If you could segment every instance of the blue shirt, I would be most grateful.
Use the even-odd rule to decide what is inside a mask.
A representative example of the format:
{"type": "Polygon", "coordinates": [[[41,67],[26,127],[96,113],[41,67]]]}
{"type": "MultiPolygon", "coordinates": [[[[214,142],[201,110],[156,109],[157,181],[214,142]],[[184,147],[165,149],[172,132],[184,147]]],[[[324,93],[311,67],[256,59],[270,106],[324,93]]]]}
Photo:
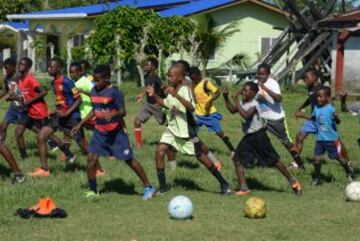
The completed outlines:
{"type": "Polygon", "coordinates": [[[114,113],[121,109],[125,109],[125,105],[124,96],[120,90],[116,86],[110,85],[102,90],[98,90],[95,86],[91,92],[91,99],[96,119],[95,127],[99,132],[106,133],[118,130],[125,127],[125,123],[122,117],[118,116],[114,116],[111,120],[106,120],[105,115],[110,112],[114,113]]]}
{"type": "Polygon", "coordinates": [[[336,124],[334,118],[335,108],[330,104],[328,104],[324,106],[314,106],[314,109],[312,114],[312,118],[315,122],[317,127],[316,140],[321,141],[333,141],[338,140],[339,136],[338,135],[336,124]]]}

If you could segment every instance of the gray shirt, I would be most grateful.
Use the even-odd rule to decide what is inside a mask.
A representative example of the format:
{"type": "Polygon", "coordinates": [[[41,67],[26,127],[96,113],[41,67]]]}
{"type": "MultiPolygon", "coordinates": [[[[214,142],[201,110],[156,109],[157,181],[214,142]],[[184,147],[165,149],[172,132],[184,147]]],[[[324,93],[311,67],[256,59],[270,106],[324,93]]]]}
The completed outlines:
{"type": "Polygon", "coordinates": [[[265,120],[259,116],[259,103],[255,99],[249,102],[240,101],[240,103],[242,107],[245,111],[247,111],[251,108],[254,107],[256,108],[256,112],[250,117],[246,119],[243,118],[242,123],[242,128],[245,135],[253,133],[265,127],[265,120]]]}

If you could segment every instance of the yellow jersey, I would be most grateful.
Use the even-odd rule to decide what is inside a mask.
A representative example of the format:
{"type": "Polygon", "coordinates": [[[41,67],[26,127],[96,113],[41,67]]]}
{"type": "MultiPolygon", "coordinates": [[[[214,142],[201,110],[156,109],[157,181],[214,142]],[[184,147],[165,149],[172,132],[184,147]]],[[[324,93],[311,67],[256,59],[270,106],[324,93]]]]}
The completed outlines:
{"type": "MultiPolygon", "coordinates": [[[[218,89],[211,81],[203,80],[197,84],[194,88],[194,93],[196,101],[196,107],[195,114],[197,115],[204,116],[207,114],[205,109],[205,105],[213,96],[218,90],[218,89]]],[[[210,109],[209,115],[210,114],[217,112],[215,105],[213,104],[210,109]]]]}

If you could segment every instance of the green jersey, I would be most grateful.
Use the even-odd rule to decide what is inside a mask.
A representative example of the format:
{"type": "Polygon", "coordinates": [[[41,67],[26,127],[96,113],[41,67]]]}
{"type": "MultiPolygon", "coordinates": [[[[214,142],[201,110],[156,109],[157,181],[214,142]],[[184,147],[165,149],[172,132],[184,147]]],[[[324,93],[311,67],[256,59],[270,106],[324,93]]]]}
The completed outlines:
{"type": "MultiPolygon", "coordinates": [[[[90,76],[83,76],[77,81],[76,81],[75,85],[78,90],[83,91],[90,93],[94,85],[92,81],[92,76],[90,79],[90,76]]],[[[92,109],[91,97],[83,93],[81,93],[82,102],[79,108],[80,110],[81,119],[84,119],[89,113],[92,109]]]]}

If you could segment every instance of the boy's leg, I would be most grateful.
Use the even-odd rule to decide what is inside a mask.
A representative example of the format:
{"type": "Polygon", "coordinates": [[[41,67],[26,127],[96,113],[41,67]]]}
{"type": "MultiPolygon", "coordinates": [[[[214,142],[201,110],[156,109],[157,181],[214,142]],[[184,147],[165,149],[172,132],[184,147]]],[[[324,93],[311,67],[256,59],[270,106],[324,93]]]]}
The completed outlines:
{"type": "Polygon", "coordinates": [[[4,120],[1,124],[0,127],[0,141],[4,143],[6,139],[7,129],[10,123],[8,123],[8,122],[4,120]]]}
{"type": "Polygon", "coordinates": [[[230,151],[230,152],[234,153],[235,152],[235,148],[234,147],[230,141],[229,137],[227,135],[226,137],[223,131],[219,131],[221,132],[216,132],[216,135],[220,137],[230,151]]]}
{"type": "Polygon", "coordinates": [[[212,153],[208,147],[200,140],[201,148],[201,152],[205,154],[214,164],[217,169],[218,170],[220,171],[222,167],[222,163],[218,160],[217,159],[212,153]]]}
{"type": "Polygon", "coordinates": [[[176,159],[176,155],[175,151],[171,150],[171,148],[169,148],[167,152],[167,157],[169,165],[171,170],[175,170],[177,165],[176,159]]]}
{"type": "Polygon", "coordinates": [[[142,123],[146,123],[147,120],[151,117],[151,113],[149,111],[147,107],[147,103],[144,104],[144,105],[139,111],[134,121],[134,131],[136,143],[137,148],[141,148],[143,144],[142,141],[142,131],[141,127],[142,123]]]}
{"type": "Polygon", "coordinates": [[[127,160],[126,163],[136,174],[140,179],[145,187],[150,186],[150,184],[147,176],[141,164],[135,159],[130,159],[132,160],[127,160]]]}
{"type": "Polygon", "coordinates": [[[313,160],[314,170],[314,175],[312,184],[315,186],[320,185],[322,184],[321,169],[321,156],[314,156],[313,160]]]}
{"type": "Polygon", "coordinates": [[[0,152],[1,154],[7,162],[15,175],[18,176],[22,176],[22,174],[17,164],[15,159],[9,149],[1,142],[0,143],[0,152]]]}
{"type": "Polygon", "coordinates": [[[15,134],[17,143],[21,158],[24,159],[28,158],[28,157],[25,144],[25,140],[23,135],[26,129],[26,126],[19,123],[16,127],[15,134]]]}
{"type": "Polygon", "coordinates": [[[298,152],[300,156],[303,148],[303,143],[304,141],[308,135],[308,134],[305,133],[301,131],[296,135],[296,141],[295,145],[298,151],[298,152]]]}
{"type": "Polygon", "coordinates": [[[286,167],[282,162],[278,161],[274,163],[274,165],[288,181],[292,188],[295,193],[295,194],[300,195],[302,194],[302,188],[300,182],[293,176],[289,173],[286,167]]]}
{"type": "Polygon", "coordinates": [[[347,149],[343,150],[344,146],[345,147],[343,143],[339,140],[338,140],[334,142],[330,142],[326,143],[328,144],[326,148],[329,156],[332,159],[336,159],[340,164],[343,168],[350,182],[354,180],[355,179],[355,175],[354,174],[353,169],[351,166],[351,162],[348,158],[347,149]]]}
{"type": "Polygon", "coordinates": [[[88,181],[90,192],[93,192],[93,194],[97,194],[98,192],[97,188],[96,175],[96,165],[98,161],[99,157],[99,155],[94,153],[89,152],[87,159],[87,173],[88,181]]]}
{"type": "Polygon", "coordinates": [[[166,144],[160,143],[159,143],[156,150],[156,165],[157,175],[159,183],[159,189],[160,193],[164,193],[168,191],[168,187],[166,182],[165,169],[165,161],[164,163],[165,156],[168,151],[170,148],[170,146],[166,144]]]}

